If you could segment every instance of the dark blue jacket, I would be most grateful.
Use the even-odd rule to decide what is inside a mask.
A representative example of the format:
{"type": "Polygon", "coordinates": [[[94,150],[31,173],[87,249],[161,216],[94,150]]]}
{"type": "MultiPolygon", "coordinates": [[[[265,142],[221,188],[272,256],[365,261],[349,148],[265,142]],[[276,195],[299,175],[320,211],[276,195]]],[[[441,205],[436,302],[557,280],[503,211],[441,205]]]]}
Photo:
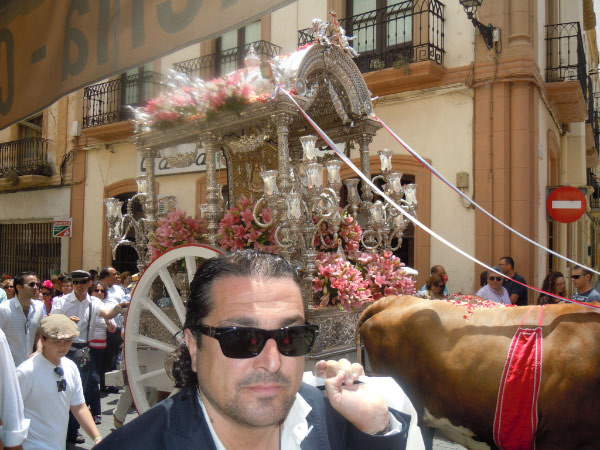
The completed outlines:
{"type": "MultiPolygon", "coordinates": [[[[158,404],[125,426],[111,433],[95,448],[99,450],[125,449],[130,450],[149,450],[216,449],[196,395],[196,391],[187,388],[158,404]]],[[[312,409],[307,418],[308,426],[313,428],[301,444],[302,450],[365,450],[405,449],[410,416],[391,409],[395,417],[404,424],[402,432],[389,436],[373,436],[362,433],[333,409],[322,392],[314,387],[303,384],[299,392],[312,409]]]]}

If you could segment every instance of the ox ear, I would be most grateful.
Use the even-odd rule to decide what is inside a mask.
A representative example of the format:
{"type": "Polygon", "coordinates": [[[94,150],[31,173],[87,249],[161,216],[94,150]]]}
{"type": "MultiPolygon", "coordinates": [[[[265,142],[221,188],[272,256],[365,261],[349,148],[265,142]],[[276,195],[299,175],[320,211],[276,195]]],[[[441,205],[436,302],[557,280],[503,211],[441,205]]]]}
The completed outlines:
{"type": "Polygon", "coordinates": [[[198,347],[196,338],[187,327],[184,331],[184,339],[189,353],[191,358],[191,367],[194,372],[196,372],[196,367],[197,367],[196,363],[198,347]]]}

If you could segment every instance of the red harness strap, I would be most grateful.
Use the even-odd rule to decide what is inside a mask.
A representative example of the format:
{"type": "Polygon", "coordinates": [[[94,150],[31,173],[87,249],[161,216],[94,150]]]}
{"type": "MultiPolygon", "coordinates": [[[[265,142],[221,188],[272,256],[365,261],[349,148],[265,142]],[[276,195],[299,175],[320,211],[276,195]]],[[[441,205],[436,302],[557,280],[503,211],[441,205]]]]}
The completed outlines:
{"type": "Polygon", "coordinates": [[[511,342],[500,384],[494,421],[494,440],[498,448],[505,450],[533,450],[535,446],[535,434],[538,422],[537,403],[541,383],[543,342],[542,328],[543,318],[543,307],[540,307],[539,327],[533,328],[524,328],[523,325],[527,317],[532,310],[533,305],[524,317],[511,342]]]}

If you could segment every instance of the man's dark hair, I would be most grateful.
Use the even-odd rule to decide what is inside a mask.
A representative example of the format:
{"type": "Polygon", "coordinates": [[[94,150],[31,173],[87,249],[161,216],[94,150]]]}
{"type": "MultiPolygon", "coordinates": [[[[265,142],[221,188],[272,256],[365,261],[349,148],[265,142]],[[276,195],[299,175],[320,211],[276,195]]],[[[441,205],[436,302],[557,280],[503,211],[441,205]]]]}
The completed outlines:
{"type": "Polygon", "coordinates": [[[514,271],[514,267],[515,267],[513,258],[509,256],[503,256],[505,257],[501,257],[500,260],[505,260],[506,263],[511,265],[511,267],[514,271]]]}
{"type": "Polygon", "coordinates": [[[35,272],[31,271],[26,271],[21,273],[15,277],[14,282],[15,294],[18,294],[17,284],[23,286],[25,277],[30,276],[37,276],[35,272]]]}
{"type": "Polygon", "coordinates": [[[98,271],[94,269],[93,269],[88,270],[88,271],[92,277],[92,279],[93,281],[97,279],[98,277],[98,271]]]}
{"type": "MultiPolygon", "coordinates": [[[[300,280],[296,269],[286,260],[280,256],[251,249],[237,251],[233,253],[212,258],[204,262],[195,275],[191,285],[185,321],[183,329],[190,329],[196,338],[198,346],[200,348],[200,334],[195,331],[203,324],[203,320],[211,311],[213,306],[212,289],[213,285],[217,280],[227,277],[246,277],[254,279],[269,279],[290,278],[300,287],[300,280]]],[[[192,370],[190,353],[183,343],[177,351],[177,356],[173,366],[173,374],[178,388],[197,385],[197,376],[192,370]]]]}
{"type": "Polygon", "coordinates": [[[63,276],[62,282],[63,284],[66,283],[72,282],[72,278],[69,276],[65,276],[64,278],[63,276]]]}
{"type": "Polygon", "coordinates": [[[102,269],[99,274],[99,280],[102,280],[110,276],[110,269],[114,268],[111,266],[109,266],[102,269]]]}

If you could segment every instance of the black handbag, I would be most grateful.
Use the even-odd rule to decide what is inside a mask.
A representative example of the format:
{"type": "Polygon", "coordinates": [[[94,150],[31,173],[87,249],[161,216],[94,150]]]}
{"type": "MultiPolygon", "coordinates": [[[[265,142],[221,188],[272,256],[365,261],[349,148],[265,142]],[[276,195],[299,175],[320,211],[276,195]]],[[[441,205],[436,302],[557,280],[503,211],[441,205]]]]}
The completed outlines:
{"type": "Polygon", "coordinates": [[[91,311],[91,301],[89,307],[88,317],[87,338],[88,342],[82,347],[73,352],[72,357],[73,361],[80,367],[86,367],[91,361],[91,357],[89,344],[90,338],[89,334],[90,330],[91,318],[92,320],[91,311]]]}

